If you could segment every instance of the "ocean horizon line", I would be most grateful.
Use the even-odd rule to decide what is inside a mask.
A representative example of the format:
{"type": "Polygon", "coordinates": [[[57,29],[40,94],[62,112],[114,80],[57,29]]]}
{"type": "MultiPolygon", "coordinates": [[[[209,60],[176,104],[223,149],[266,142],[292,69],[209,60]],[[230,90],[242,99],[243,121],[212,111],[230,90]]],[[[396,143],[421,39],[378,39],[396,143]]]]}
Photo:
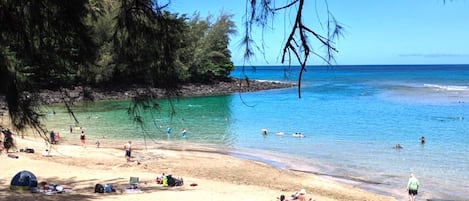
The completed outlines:
{"type": "MultiPolygon", "coordinates": [[[[469,63],[464,63],[456,64],[458,63],[450,64],[452,63],[444,64],[435,64],[427,63],[429,64],[422,63],[420,64],[309,64],[305,66],[310,66],[327,67],[336,66],[340,66],[344,67],[349,66],[469,66],[469,63]]],[[[255,65],[235,65],[235,67],[257,67],[261,66],[270,67],[279,67],[298,66],[302,66],[299,64],[290,64],[292,65],[284,64],[257,64],[255,65]]]]}

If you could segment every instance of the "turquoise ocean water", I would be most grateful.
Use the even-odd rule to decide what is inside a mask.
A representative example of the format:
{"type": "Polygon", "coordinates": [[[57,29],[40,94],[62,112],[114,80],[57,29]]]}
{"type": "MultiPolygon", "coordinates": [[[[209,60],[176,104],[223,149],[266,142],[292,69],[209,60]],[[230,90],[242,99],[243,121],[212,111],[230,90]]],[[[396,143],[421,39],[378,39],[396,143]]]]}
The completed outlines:
{"type": "MultiPolygon", "coordinates": [[[[130,120],[126,113],[129,101],[100,102],[74,107],[75,113],[90,139],[103,137],[121,139],[143,140],[142,133],[146,134],[147,140],[200,143],[209,146],[228,148],[234,156],[265,162],[279,168],[289,168],[325,175],[329,178],[395,197],[399,200],[406,200],[406,183],[411,172],[415,173],[421,184],[419,195],[420,199],[469,200],[469,114],[469,65],[377,65],[373,66],[356,66],[310,67],[303,75],[301,86],[301,98],[298,98],[298,88],[280,89],[210,97],[185,98],[174,101],[177,114],[171,117],[167,100],[161,100],[162,109],[157,112],[143,114],[145,122],[144,131],[130,120]],[[179,132],[184,128],[188,129],[187,137],[183,138],[179,132]],[[303,133],[304,138],[292,137],[292,133],[303,133]],[[425,135],[426,142],[423,146],[418,139],[425,135]],[[397,150],[393,148],[395,144],[401,144],[403,149],[397,150]],[[165,133],[167,126],[172,128],[172,134],[165,133]],[[260,133],[263,128],[268,130],[267,136],[260,133]]],[[[257,66],[254,71],[251,67],[231,73],[236,77],[247,76],[251,79],[297,82],[298,68],[257,66]]],[[[46,111],[55,111],[55,115],[48,115],[47,126],[61,129],[64,134],[73,122],[62,106],[46,107],[46,111]]]]}

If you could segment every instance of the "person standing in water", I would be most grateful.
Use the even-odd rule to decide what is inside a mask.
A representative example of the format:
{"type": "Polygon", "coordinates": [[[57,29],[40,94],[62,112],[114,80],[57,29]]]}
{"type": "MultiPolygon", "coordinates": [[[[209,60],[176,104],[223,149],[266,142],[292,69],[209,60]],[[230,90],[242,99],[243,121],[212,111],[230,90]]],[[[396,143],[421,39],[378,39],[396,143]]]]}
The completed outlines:
{"type": "Polygon", "coordinates": [[[171,128],[169,127],[167,127],[166,131],[168,135],[171,134],[171,128]]]}
{"type": "Polygon", "coordinates": [[[183,128],[181,133],[182,137],[186,137],[187,133],[187,130],[184,128],[183,128]]]}
{"type": "Polygon", "coordinates": [[[418,180],[412,172],[411,175],[408,181],[407,188],[409,195],[409,200],[411,201],[415,201],[416,197],[417,193],[418,195],[418,191],[419,185],[420,185],[418,180]]]}

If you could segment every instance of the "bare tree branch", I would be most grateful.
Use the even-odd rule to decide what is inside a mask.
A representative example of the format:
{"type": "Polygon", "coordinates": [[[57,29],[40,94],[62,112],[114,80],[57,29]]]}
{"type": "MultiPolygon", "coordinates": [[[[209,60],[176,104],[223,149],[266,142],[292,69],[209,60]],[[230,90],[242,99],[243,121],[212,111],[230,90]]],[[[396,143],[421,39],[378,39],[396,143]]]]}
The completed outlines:
{"type": "MultiPolygon", "coordinates": [[[[244,40],[245,44],[245,60],[250,60],[254,54],[254,52],[251,46],[249,46],[248,42],[254,41],[250,36],[250,32],[253,30],[252,25],[256,22],[263,30],[270,15],[273,18],[276,12],[283,11],[281,10],[295,9],[296,14],[288,36],[283,46],[283,50],[281,63],[285,63],[288,57],[288,66],[291,66],[293,52],[293,57],[300,66],[300,69],[298,81],[298,95],[301,99],[301,79],[304,72],[306,72],[306,67],[310,54],[316,56],[328,64],[330,64],[334,59],[334,54],[338,51],[334,46],[334,42],[342,33],[343,29],[329,11],[327,0],[325,2],[327,17],[327,31],[325,35],[319,34],[318,29],[313,29],[310,25],[304,24],[303,19],[305,0],[293,0],[280,7],[271,6],[276,2],[273,0],[262,0],[258,2],[255,0],[249,0],[249,4],[247,4],[246,12],[250,11],[250,17],[246,19],[246,25],[250,25],[246,29],[246,36],[249,36],[249,40],[244,40]],[[309,36],[311,36],[325,48],[326,48],[326,56],[322,56],[314,49],[310,43],[309,36]],[[257,10],[258,5],[264,8],[257,10]],[[257,15],[256,11],[261,11],[261,13],[257,15]]],[[[319,17],[317,9],[315,14],[319,17]]]]}

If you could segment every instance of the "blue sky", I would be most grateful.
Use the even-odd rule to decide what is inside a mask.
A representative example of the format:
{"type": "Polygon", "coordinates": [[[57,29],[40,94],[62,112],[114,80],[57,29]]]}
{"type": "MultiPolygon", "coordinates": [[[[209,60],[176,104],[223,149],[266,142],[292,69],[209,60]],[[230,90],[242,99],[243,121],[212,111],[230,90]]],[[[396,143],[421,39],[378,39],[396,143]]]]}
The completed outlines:
{"type": "MultiPolygon", "coordinates": [[[[336,46],[339,52],[335,55],[336,65],[382,64],[469,64],[469,1],[462,0],[446,1],[445,5],[442,0],[386,0],[382,1],[370,0],[327,0],[329,10],[345,29],[343,36],[337,41],[336,46]]],[[[169,10],[174,12],[191,14],[198,11],[202,17],[209,15],[218,16],[221,11],[234,15],[233,20],[237,24],[238,34],[233,36],[229,47],[232,52],[232,59],[236,66],[244,64],[243,51],[239,46],[239,42],[244,32],[243,21],[246,5],[245,0],[172,0],[169,10]]],[[[254,34],[257,44],[265,49],[265,55],[258,51],[255,57],[246,65],[281,65],[282,46],[288,33],[291,18],[288,13],[278,15],[272,23],[272,29],[268,29],[263,32],[258,28],[254,34]]],[[[320,33],[325,33],[323,27],[326,17],[323,13],[326,9],[324,1],[307,0],[304,14],[305,22],[320,33]]],[[[311,65],[319,65],[326,64],[316,56],[309,59],[311,65]]],[[[324,51],[320,47],[313,44],[313,48],[321,55],[324,51]]],[[[279,6],[283,0],[275,0],[279,6]]]]}

